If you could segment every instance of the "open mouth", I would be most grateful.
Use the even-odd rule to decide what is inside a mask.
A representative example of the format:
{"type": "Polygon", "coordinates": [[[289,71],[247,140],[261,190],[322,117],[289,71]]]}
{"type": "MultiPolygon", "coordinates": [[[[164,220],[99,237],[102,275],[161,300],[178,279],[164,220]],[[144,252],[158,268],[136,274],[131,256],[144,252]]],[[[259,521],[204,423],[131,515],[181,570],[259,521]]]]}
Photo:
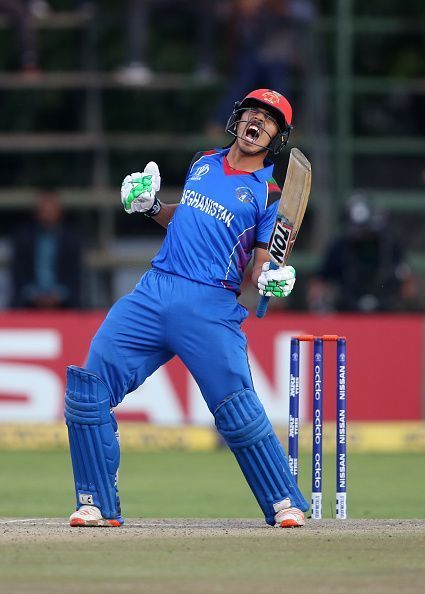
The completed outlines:
{"type": "Polygon", "coordinates": [[[255,124],[251,123],[247,125],[245,133],[245,140],[252,143],[256,142],[260,136],[262,130],[261,127],[255,124]]]}

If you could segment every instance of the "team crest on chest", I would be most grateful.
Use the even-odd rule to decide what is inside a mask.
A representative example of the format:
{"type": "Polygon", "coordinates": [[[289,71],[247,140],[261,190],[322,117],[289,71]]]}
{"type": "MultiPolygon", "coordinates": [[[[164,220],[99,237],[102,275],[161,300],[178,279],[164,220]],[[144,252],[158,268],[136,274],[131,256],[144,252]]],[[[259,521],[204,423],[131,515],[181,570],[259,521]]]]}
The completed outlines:
{"type": "Polygon", "coordinates": [[[236,188],[236,198],[243,203],[249,203],[253,201],[254,199],[254,195],[252,191],[249,187],[240,187],[236,188]]]}
{"type": "Polygon", "coordinates": [[[189,178],[190,181],[199,181],[204,176],[208,173],[210,168],[208,164],[206,164],[196,168],[192,175],[189,178]]]}

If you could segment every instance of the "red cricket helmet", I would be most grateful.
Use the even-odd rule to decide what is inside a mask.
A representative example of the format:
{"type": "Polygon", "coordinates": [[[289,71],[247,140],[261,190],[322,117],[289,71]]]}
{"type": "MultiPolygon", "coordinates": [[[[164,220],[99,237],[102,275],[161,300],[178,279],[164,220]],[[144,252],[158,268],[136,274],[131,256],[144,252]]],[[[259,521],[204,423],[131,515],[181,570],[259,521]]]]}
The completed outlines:
{"type": "Polygon", "coordinates": [[[288,100],[281,94],[275,91],[268,89],[258,89],[251,92],[241,101],[235,103],[234,109],[229,119],[226,127],[226,131],[237,137],[236,130],[238,122],[243,111],[252,107],[263,107],[267,109],[276,120],[279,127],[279,132],[267,148],[275,155],[279,154],[287,143],[292,126],[292,108],[288,100]]]}
{"type": "Polygon", "coordinates": [[[288,100],[281,94],[275,91],[268,89],[259,89],[253,91],[246,96],[240,104],[240,107],[248,107],[262,105],[273,113],[282,131],[283,130],[292,123],[292,108],[288,100]]]}

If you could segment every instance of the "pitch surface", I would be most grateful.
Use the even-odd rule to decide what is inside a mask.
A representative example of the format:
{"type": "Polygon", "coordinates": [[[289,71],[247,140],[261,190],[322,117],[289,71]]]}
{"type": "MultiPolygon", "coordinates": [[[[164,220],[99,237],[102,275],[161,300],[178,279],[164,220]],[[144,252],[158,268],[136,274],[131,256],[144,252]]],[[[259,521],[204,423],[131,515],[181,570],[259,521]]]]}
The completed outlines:
{"type": "Polygon", "coordinates": [[[325,594],[373,594],[422,594],[425,581],[425,521],[421,520],[309,520],[305,528],[288,530],[270,528],[257,519],[130,519],[122,528],[70,528],[65,519],[16,519],[1,518],[0,523],[0,592],[18,594],[53,594],[137,592],[145,593],[206,594],[280,594],[287,592],[325,594]]]}

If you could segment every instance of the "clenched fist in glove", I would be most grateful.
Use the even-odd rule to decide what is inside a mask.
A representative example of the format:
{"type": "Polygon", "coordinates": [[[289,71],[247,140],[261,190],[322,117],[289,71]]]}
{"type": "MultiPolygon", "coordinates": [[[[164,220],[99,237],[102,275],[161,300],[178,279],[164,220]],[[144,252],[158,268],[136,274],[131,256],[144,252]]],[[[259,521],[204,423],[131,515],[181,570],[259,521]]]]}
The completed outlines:
{"type": "Polygon", "coordinates": [[[146,166],[143,173],[138,172],[127,175],[123,181],[121,188],[121,198],[125,211],[129,214],[136,212],[140,212],[148,216],[154,216],[158,214],[161,208],[161,204],[156,196],[156,192],[160,190],[161,179],[158,166],[155,162],[151,161],[146,166]]]}
{"type": "Polygon", "coordinates": [[[270,269],[270,262],[267,262],[262,265],[262,271],[258,279],[258,286],[260,294],[267,297],[287,297],[291,292],[294,286],[296,278],[296,274],[295,269],[291,266],[286,266],[275,269],[270,269]]]}

